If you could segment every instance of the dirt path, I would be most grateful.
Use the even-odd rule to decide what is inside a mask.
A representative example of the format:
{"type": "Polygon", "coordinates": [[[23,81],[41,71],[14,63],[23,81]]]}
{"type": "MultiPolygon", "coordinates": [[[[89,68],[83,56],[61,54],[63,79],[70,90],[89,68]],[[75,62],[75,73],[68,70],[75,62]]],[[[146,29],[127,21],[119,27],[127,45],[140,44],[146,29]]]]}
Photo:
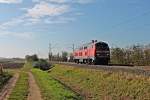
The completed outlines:
{"type": "Polygon", "coordinates": [[[37,85],[35,81],[34,77],[31,72],[27,73],[29,74],[29,92],[28,99],[26,100],[36,100],[34,99],[38,100],[42,100],[39,87],[37,85]]]}
{"type": "Polygon", "coordinates": [[[8,81],[8,85],[7,83],[2,90],[2,92],[0,94],[0,100],[7,100],[8,99],[10,94],[11,94],[11,92],[15,85],[19,77],[19,73],[17,73],[8,81]]]}

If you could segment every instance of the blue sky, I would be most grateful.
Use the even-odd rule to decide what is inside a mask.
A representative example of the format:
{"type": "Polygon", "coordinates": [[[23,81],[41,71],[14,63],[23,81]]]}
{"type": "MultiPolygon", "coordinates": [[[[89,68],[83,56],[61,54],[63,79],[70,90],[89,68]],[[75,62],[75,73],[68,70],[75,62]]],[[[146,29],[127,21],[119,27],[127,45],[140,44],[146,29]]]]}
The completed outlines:
{"type": "Polygon", "coordinates": [[[111,47],[114,46],[125,47],[130,45],[139,43],[142,44],[146,44],[150,43],[150,5],[149,7],[150,1],[148,0],[0,0],[0,47],[1,45],[0,54],[1,57],[23,57],[27,54],[32,54],[36,53],[42,57],[47,57],[48,49],[48,44],[51,43],[53,48],[54,53],[60,52],[64,50],[71,51],[72,44],[75,44],[75,46],[79,46],[80,44],[88,42],[92,40],[92,39],[96,39],[100,41],[104,41],[108,42],[111,47]]]}

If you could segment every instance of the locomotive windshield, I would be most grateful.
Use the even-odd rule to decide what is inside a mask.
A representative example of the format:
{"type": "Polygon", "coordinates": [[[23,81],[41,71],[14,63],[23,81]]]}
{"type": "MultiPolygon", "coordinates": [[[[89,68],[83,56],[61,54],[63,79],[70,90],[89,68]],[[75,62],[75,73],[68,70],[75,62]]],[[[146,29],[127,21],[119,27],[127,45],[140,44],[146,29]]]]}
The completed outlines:
{"type": "Polygon", "coordinates": [[[109,51],[109,47],[108,44],[104,43],[97,43],[96,46],[96,50],[101,51],[109,51]]]}

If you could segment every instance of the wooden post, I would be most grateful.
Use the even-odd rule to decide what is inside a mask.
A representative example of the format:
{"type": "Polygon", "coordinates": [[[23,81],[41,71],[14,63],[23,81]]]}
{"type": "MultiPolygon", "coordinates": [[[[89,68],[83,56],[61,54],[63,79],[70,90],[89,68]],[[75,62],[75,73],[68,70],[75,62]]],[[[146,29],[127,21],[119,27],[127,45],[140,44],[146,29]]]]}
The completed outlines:
{"type": "Polygon", "coordinates": [[[3,73],[3,66],[4,65],[0,64],[0,75],[4,74],[3,73]]]}

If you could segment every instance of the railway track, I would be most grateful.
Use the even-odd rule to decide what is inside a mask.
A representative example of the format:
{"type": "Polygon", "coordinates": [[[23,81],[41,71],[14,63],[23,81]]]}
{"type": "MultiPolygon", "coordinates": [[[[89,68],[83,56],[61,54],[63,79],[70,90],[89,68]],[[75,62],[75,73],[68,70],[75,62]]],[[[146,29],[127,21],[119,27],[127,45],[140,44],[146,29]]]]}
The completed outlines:
{"type": "Polygon", "coordinates": [[[141,66],[137,67],[139,66],[128,66],[122,65],[124,66],[120,65],[115,65],[117,64],[113,65],[114,64],[108,65],[92,65],[82,64],[78,64],[67,62],[52,62],[50,63],[57,64],[65,65],[69,66],[78,67],[92,69],[103,70],[116,72],[120,71],[125,72],[133,73],[137,75],[143,75],[149,77],[150,75],[150,70],[145,69],[144,67],[139,67],[141,66]]]}

